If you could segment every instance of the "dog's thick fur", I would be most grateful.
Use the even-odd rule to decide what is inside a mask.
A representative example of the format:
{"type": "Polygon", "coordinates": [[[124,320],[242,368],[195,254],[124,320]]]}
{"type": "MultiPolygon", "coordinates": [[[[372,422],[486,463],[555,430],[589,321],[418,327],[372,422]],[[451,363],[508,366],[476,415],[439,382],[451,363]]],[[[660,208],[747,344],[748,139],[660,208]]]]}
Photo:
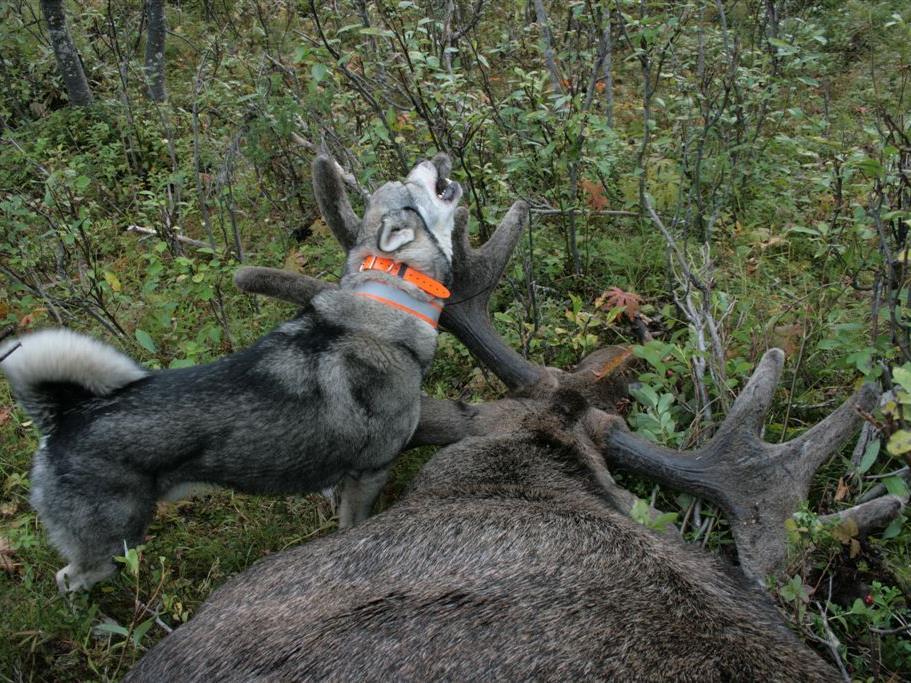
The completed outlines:
{"type": "Polygon", "coordinates": [[[16,396],[43,433],[31,472],[32,501],[53,543],[70,562],[56,576],[61,590],[87,588],[114,571],[112,556],[141,541],[157,502],[198,483],[224,486],[248,493],[298,493],[319,490],[341,482],[340,524],[347,527],[365,519],[393,460],[413,433],[419,419],[420,383],[436,349],[436,330],[414,316],[352,293],[351,288],[368,279],[379,279],[426,301],[430,297],[403,280],[377,271],[357,272],[360,262],[368,253],[389,256],[444,282],[450,277],[452,217],[462,189],[456,185],[441,198],[436,180],[450,169],[446,158],[419,164],[404,183],[387,183],[371,197],[340,288],[320,292],[306,309],[249,348],[205,366],[151,373],[109,346],[62,328],[23,336],[2,365],[16,396]]]}

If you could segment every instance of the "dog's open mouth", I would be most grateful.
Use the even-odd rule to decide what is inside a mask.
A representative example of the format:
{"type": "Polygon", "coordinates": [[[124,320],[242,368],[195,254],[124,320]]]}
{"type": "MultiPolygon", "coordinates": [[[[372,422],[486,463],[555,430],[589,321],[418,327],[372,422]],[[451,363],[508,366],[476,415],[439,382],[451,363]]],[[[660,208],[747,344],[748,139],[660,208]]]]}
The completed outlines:
{"type": "MultiPolygon", "coordinates": [[[[406,185],[411,184],[420,188],[421,193],[429,199],[433,199],[444,205],[446,209],[453,209],[461,197],[462,189],[460,184],[449,177],[452,170],[452,165],[448,155],[439,152],[432,160],[420,162],[411,172],[405,182],[406,185]]],[[[437,209],[445,208],[438,204],[437,209]]]]}
{"type": "Polygon", "coordinates": [[[459,184],[448,179],[452,169],[451,161],[447,154],[439,153],[430,161],[436,171],[436,177],[434,188],[438,199],[447,203],[458,199],[460,192],[460,188],[459,184]]]}
{"type": "Polygon", "coordinates": [[[438,175],[435,186],[437,194],[437,198],[443,201],[448,202],[452,201],[457,193],[457,186],[450,180],[440,175],[438,175]]]}

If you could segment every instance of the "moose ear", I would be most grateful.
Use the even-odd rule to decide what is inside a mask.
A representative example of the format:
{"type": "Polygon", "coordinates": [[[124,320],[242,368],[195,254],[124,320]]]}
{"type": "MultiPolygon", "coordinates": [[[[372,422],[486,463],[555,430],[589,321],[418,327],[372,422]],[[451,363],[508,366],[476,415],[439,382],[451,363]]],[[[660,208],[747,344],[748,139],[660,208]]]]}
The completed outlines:
{"type": "Polygon", "coordinates": [[[413,229],[399,223],[384,220],[379,233],[378,240],[378,245],[379,249],[385,252],[393,252],[397,250],[415,239],[415,233],[413,229]]]}

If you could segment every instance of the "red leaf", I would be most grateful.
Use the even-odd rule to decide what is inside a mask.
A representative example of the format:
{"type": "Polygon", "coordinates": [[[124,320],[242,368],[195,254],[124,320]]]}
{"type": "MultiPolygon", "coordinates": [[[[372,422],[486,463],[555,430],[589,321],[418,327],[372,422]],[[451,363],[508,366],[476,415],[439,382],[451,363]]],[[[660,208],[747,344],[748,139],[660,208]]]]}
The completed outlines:
{"type": "Polygon", "coordinates": [[[609,309],[618,308],[622,308],[625,316],[630,320],[635,319],[639,312],[640,306],[642,300],[640,296],[631,292],[626,292],[616,287],[612,287],[596,299],[595,304],[598,307],[605,307],[609,309]]]}
{"type": "Polygon", "coordinates": [[[609,204],[608,200],[604,195],[604,189],[601,184],[588,180],[581,180],[580,185],[586,196],[587,203],[591,209],[598,211],[604,210],[609,204]]]}

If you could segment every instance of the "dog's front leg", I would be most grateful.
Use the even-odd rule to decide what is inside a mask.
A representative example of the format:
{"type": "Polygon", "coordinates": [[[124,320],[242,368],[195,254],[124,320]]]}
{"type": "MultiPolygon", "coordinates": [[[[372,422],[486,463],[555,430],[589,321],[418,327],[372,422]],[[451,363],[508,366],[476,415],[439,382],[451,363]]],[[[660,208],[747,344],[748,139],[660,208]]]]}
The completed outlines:
{"type": "Polygon", "coordinates": [[[354,526],[362,522],[369,516],[372,506],[388,477],[389,469],[354,472],[347,473],[341,482],[340,491],[339,518],[339,529],[345,529],[354,526]]]}

